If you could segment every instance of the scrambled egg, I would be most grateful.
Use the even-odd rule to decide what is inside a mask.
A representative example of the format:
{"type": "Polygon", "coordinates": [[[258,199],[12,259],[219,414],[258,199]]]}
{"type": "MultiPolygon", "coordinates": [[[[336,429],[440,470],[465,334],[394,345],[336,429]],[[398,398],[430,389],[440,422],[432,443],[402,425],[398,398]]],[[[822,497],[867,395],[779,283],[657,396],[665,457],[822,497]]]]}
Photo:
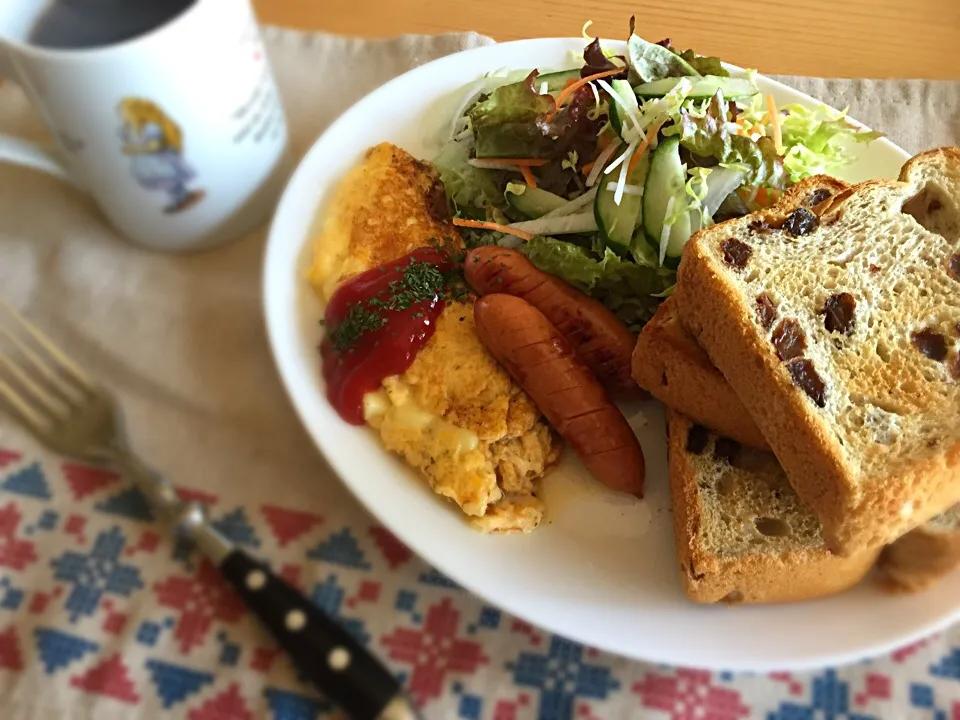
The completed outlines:
{"type": "MultiPolygon", "coordinates": [[[[559,459],[560,443],[530,400],[482,346],[475,329],[472,305],[449,301],[438,321],[435,333],[404,374],[385,378],[382,390],[367,395],[363,404],[366,421],[379,432],[384,447],[400,455],[423,475],[435,492],[455,502],[476,528],[486,532],[531,531],[541,522],[543,506],[535,494],[535,482],[559,459]]],[[[344,179],[329,209],[321,232],[314,242],[314,258],[308,279],[322,301],[327,301],[341,282],[360,272],[397,259],[437,239],[462,243],[455,227],[449,221],[444,190],[434,170],[396,146],[384,143],[369,150],[363,163],[344,179]]]]}

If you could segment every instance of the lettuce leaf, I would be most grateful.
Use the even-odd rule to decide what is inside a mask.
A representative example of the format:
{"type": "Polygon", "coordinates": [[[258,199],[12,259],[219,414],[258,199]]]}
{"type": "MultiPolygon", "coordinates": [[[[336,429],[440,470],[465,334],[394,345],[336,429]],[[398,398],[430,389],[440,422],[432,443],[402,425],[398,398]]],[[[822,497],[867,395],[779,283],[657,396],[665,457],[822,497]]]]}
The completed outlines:
{"type": "Polygon", "coordinates": [[[535,237],[522,248],[534,264],[544,271],[557,276],[577,287],[609,308],[629,327],[636,333],[653,316],[663,296],[675,282],[675,272],[654,265],[645,263],[642,255],[638,262],[622,258],[607,247],[600,256],[583,247],[549,237],[535,237]]]}
{"type": "Polygon", "coordinates": [[[498,172],[474,167],[467,162],[470,155],[469,147],[465,143],[450,141],[443,146],[433,161],[440,173],[441,181],[455,210],[465,216],[476,219],[486,219],[488,215],[487,208],[495,208],[504,209],[507,204],[499,189],[498,172]]]}
{"type": "Polygon", "coordinates": [[[596,38],[588,44],[584,50],[583,55],[584,64],[580,71],[581,77],[585,77],[606,71],[612,70],[622,67],[623,73],[610,76],[606,79],[609,81],[616,79],[626,79],[628,71],[626,65],[626,59],[621,56],[615,56],[624,61],[618,65],[613,62],[602,49],[599,39],[596,38]]]}
{"type": "Polygon", "coordinates": [[[845,112],[835,112],[825,106],[810,108],[799,105],[789,105],[782,108],[787,114],[781,119],[781,129],[784,146],[788,148],[784,160],[784,164],[792,179],[796,181],[808,176],[820,173],[832,174],[850,162],[851,158],[846,148],[850,141],[859,143],[866,142],[882,137],[882,133],[871,131],[859,131],[847,121],[845,112]]]}
{"type": "Polygon", "coordinates": [[[744,183],[758,187],[785,188],[789,182],[782,158],[778,156],[772,138],[762,137],[756,141],[731,131],[730,105],[724,99],[722,91],[718,91],[700,115],[686,112],[676,118],[674,126],[665,130],[664,135],[679,135],[682,146],[696,155],[712,157],[724,165],[738,168],[744,171],[744,183]]]}
{"type": "Polygon", "coordinates": [[[723,68],[722,62],[718,57],[712,56],[703,56],[697,55],[692,49],[681,51],[674,50],[675,53],[697,71],[701,75],[729,77],[729,72],[723,68]]]}
{"type": "Polygon", "coordinates": [[[556,112],[555,99],[550,94],[541,95],[535,85],[539,71],[533,70],[523,81],[502,86],[479,100],[466,111],[474,130],[476,158],[489,158],[542,157],[549,147],[547,140],[537,123],[538,118],[556,112]]]}
{"type": "Polygon", "coordinates": [[[671,50],[661,45],[648,42],[635,35],[631,35],[627,43],[628,53],[627,57],[632,77],[635,82],[648,82],[669,77],[679,77],[686,76],[699,77],[698,71],[677,54],[671,50]]]}

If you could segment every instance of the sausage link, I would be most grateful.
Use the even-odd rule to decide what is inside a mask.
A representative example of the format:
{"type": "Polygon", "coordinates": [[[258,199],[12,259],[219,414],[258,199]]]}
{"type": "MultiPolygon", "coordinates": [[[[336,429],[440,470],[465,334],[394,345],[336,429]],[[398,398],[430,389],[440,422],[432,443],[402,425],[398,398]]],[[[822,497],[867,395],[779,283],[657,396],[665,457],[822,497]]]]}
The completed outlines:
{"type": "Polygon", "coordinates": [[[467,281],[480,294],[504,293],[522,298],[538,309],[574,347],[577,353],[609,392],[619,397],[638,396],[641,392],[631,375],[631,357],[636,341],[631,331],[606,307],[564,281],[540,270],[524,255],[517,251],[496,246],[481,246],[466,255],[464,270],[467,281]]]}
{"type": "Polygon", "coordinates": [[[537,308],[521,298],[505,294],[490,294],[476,301],[474,313],[478,335],[485,346],[530,397],[550,423],[571,447],[591,473],[607,487],[642,497],[645,467],[642,449],[630,426],[589,369],[573,350],[565,338],[537,308]]]}

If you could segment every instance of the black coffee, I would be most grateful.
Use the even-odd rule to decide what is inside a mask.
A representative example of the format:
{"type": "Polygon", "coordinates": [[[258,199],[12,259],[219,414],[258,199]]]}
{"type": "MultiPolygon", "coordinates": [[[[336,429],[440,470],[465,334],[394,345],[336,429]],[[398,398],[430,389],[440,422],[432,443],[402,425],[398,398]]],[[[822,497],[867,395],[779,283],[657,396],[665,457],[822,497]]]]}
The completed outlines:
{"type": "Polygon", "coordinates": [[[110,45],[132,39],[147,33],[173,19],[193,4],[196,0],[54,0],[52,6],[45,11],[30,33],[29,42],[43,47],[78,49],[110,45]]]}

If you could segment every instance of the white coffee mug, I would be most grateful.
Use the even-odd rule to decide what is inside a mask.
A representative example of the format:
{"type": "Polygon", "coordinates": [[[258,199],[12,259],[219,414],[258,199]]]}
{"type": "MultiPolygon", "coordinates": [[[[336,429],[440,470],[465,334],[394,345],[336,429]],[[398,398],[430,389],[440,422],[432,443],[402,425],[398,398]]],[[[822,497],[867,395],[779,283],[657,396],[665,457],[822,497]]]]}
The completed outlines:
{"type": "MultiPolygon", "coordinates": [[[[287,130],[284,113],[249,0],[197,0],[157,26],[116,42],[83,46],[88,39],[68,37],[81,23],[61,23],[62,45],[40,45],[36,33],[52,4],[46,0],[0,0],[0,74],[21,85],[55,139],[57,150],[44,149],[13,137],[0,135],[0,159],[59,175],[92,196],[110,221],[128,239],[156,250],[183,251],[215,246],[244,234],[271,213],[288,171],[287,130]]],[[[128,10],[151,5],[141,1],[122,0],[128,10]]]]}

